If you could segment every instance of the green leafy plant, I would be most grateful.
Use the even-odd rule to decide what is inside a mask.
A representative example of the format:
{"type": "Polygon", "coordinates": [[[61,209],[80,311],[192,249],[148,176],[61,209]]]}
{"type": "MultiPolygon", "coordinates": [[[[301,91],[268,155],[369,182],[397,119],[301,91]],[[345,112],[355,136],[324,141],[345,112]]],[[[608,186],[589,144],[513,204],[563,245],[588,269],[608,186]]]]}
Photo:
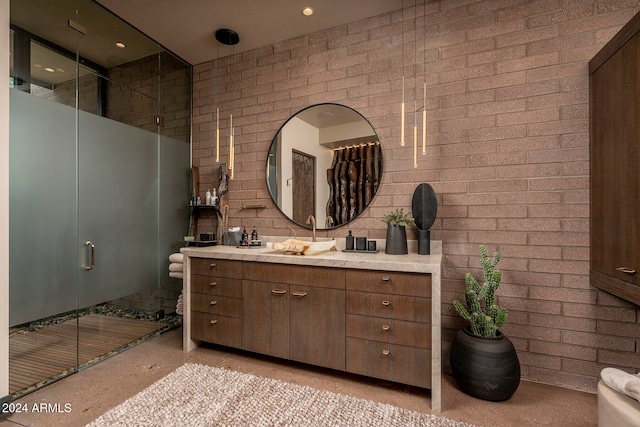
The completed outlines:
{"type": "Polygon", "coordinates": [[[406,226],[415,224],[414,219],[409,213],[404,213],[403,208],[401,208],[384,215],[382,221],[389,225],[393,225],[406,226]]]}
{"type": "Polygon", "coordinates": [[[468,272],[465,278],[466,290],[465,294],[467,307],[464,307],[457,299],[453,303],[455,309],[462,317],[470,322],[471,331],[475,336],[490,337],[495,337],[498,330],[504,323],[506,319],[508,310],[499,308],[495,303],[495,292],[499,286],[501,279],[501,271],[495,268],[500,259],[500,253],[496,251],[492,257],[489,257],[486,247],[480,244],[481,259],[478,261],[483,268],[484,272],[485,281],[481,287],[478,281],[468,272]]]}

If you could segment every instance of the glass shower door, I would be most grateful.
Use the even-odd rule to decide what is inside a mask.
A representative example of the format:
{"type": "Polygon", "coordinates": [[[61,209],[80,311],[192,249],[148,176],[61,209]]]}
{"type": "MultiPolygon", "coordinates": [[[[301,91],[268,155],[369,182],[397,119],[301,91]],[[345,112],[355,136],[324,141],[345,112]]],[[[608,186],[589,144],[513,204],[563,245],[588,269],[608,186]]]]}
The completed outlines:
{"type": "Polygon", "coordinates": [[[168,325],[156,319],[173,310],[182,284],[167,277],[168,254],[177,251],[188,224],[188,188],[191,78],[190,67],[180,61],[164,61],[172,56],[91,0],[19,0],[11,3],[14,66],[12,70],[10,156],[10,371],[10,393],[20,395],[99,360],[168,325]],[[167,109],[187,122],[163,126],[159,116],[167,109]],[[134,49],[134,55],[119,53],[114,41],[128,40],[134,49]],[[165,108],[159,100],[172,98],[174,105],[165,108]],[[185,104],[178,112],[174,100],[183,99],[185,104]],[[44,28],[51,32],[35,34],[35,30],[44,28]],[[105,40],[113,40],[113,47],[105,45],[105,40]]]}

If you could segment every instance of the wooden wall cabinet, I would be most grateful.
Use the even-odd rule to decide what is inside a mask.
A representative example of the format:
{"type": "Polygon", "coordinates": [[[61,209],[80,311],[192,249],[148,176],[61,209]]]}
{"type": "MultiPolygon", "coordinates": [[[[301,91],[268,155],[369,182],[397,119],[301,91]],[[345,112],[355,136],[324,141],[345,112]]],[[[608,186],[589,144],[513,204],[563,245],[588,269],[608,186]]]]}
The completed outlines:
{"type": "Polygon", "coordinates": [[[640,181],[640,14],[637,14],[590,62],[590,225],[590,280],[592,285],[609,292],[640,306],[640,181]]]}

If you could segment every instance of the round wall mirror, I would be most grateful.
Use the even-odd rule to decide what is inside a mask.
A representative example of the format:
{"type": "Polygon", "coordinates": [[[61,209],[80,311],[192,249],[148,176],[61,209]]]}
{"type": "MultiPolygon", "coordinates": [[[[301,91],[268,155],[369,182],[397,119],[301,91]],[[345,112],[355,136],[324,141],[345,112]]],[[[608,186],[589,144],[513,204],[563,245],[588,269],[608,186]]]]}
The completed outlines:
{"type": "Polygon", "coordinates": [[[358,112],[342,105],[327,103],[310,106],[302,110],[287,120],[274,137],[267,156],[266,175],[268,189],[274,202],[285,216],[302,227],[312,228],[311,215],[315,220],[317,229],[328,229],[341,226],[355,219],[370,203],[378,190],[382,177],[382,152],[377,135],[368,121],[358,112]]]}

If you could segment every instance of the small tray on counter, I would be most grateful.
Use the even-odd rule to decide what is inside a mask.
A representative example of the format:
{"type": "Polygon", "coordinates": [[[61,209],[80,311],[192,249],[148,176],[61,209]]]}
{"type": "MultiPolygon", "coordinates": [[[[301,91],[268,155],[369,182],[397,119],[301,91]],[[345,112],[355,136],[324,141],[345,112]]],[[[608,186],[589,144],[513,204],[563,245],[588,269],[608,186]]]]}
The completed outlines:
{"type": "Polygon", "coordinates": [[[373,250],[358,250],[356,249],[352,250],[342,249],[342,252],[351,253],[370,253],[368,254],[378,253],[379,251],[379,249],[373,250]]]}
{"type": "Polygon", "coordinates": [[[203,247],[210,246],[214,246],[218,244],[218,240],[210,240],[206,241],[200,240],[184,240],[188,247],[189,246],[203,247]]]}

